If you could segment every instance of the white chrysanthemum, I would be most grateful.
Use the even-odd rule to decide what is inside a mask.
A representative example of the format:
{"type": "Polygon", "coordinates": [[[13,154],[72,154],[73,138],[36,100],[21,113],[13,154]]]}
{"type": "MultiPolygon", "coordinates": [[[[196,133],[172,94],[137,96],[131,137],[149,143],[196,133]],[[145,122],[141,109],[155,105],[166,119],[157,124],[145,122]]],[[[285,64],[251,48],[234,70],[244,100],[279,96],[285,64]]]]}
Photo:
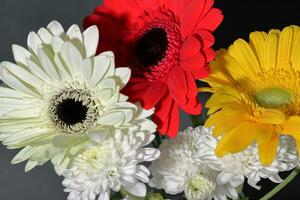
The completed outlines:
{"type": "Polygon", "coordinates": [[[26,171],[51,159],[59,174],[68,164],[71,157],[75,155],[88,144],[88,139],[101,140],[120,128],[123,132],[142,131],[148,133],[154,132],[156,127],[154,123],[146,119],[153,111],[146,111],[137,106],[126,101],[127,97],[119,92],[129,80],[131,71],[127,68],[115,68],[113,52],[105,52],[95,57],[99,36],[97,27],[93,26],[82,33],[77,25],[72,25],[66,33],[58,22],[54,21],[45,28],[41,28],[37,33],[31,32],[28,37],[28,50],[20,46],[13,45],[13,51],[16,64],[5,62],[1,62],[1,78],[8,87],[0,87],[0,139],[9,149],[26,147],[13,159],[12,163],[18,163],[28,159],[26,171]]]}
{"type": "Polygon", "coordinates": [[[110,189],[117,192],[122,188],[129,193],[135,196],[142,197],[146,196],[146,187],[144,183],[148,182],[150,173],[148,169],[140,163],[157,159],[159,156],[159,150],[152,148],[142,148],[153,140],[153,137],[149,137],[144,133],[122,134],[119,132],[115,134],[114,138],[108,138],[106,141],[90,147],[76,157],[69,168],[67,168],[63,174],[66,177],[62,184],[66,187],[65,191],[70,192],[68,200],[95,200],[99,194],[98,200],[109,200],[110,194],[110,189]]]}
{"type": "MultiPolygon", "coordinates": [[[[261,188],[256,184],[263,178],[267,178],[276,183],[279,183],[283,180],[279,177],[278,173],[284,171],[289,171],[297,166],[297,153],[295,150],[295,145],[292,140],[293,139],[286,136],[282,136],[281,139],[276,156],[273,162],[270,166],[263,166],[259,160],[258,145],[254,144],[250,146],[245,150],[241,152],[233,154],[229,154],[222,158],[221,159],[224,169],[222,173],[219,177],[219,181],[221,182],[229,177],[240,177],[241,179],[246,176],[248,184],[257,189],[261,188]]],[[[216,147],[217,139],[211,138],[216,142],[211,142],[211,146],[216,147]]]]}
{"type": "Polygon", "coordinates": [[[218,182],[218,178],[222,171],[222,164],[214,154],[214,148],[208,148],[209,146],[203,141],[210,141],[210,129],[199,127],[195,129],[190,128],[179,134],[176,139],[164,141],[160,147],[161,155],[157,161],[154,161],[150,167],[153,177],[149,183],[153,187],[163,189],[168,193],[173,194],[177,194],[184,191],[187,199],[192,200],[200,200],[213,199],[220,200],[224,199],[228,196],[233,199],[236,199],[238,195],[234,187],[240,184],[244,181],[233,176],[221,183],[218,182]]]}

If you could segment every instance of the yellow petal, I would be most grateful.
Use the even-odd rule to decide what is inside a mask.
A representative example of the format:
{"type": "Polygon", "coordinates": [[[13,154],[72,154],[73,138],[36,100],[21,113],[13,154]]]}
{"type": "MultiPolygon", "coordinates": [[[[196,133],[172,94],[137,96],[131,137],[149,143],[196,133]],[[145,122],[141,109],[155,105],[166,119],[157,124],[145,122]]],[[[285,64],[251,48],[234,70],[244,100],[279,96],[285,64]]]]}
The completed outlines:
{"type": "Polygon", "coordinates": [[[258,116],[256,118],[257,122],[264,124],[281,124],[285,122],[286,118],[285,119],[285,115],[282,111],[274,109],[269,109],[262,112],[261,116],[258,116]]]}
{"type": "Polygon", "coordinates": [[[213,135],[216,136],[220,136],[224,133],[232,129],[241,123],[246,121],[247,119],[245,117],[241,116],[229,116],[231,117],[226,117],[215,124],[213,131],[213,135]]]}
{"type": "Polygon", "coordinates": [[[277,63],[277,67],[284,68],[286,67],[286,64],[290,62],[290,58],[291,52],[292,43],[294,32],[294,28],[291,26],[284,28],[280,35],[278,47],[277,63]]]}
{"type": "Polygon", "coordinates": [[[257,58],[259,63],[260,63],[260,66],[262,66],[265,64],[261,62],[264,60],[263,59],[265,46],[264,46],[267,35],[267,33],[263,32],[259,32],[257,31],[250,34],[250,45],[256,55],[257,58]]]}
{"type": "Polygon", "coordinates": [[[291,116],[282,126],[283,130],[282,131],[283,134],[287,134],[293,136],[293,137],[298,136],[300,141],[300,116],[291,116]]]}
{"type": "Polygon", "coordinates": [[[272,140],[268,140],[270,141],[265,143],[259,144],[259,156],[260,160],[263,165],[267,166],[271,165],[276,155],[277,149],[279,142],[279,136],[278,134],[273,132],[271,139],[272,140]]]}
{"type": "Polygon", "coordinates": [[[261,144],[266,143],[271,140],[273,133],[273,129],[274,131],[273,125],[268,125],[270,126],[261,126],[259,129],[258,127],[256,139],[257,144],[261,144]]]}
{"type": "Polygon", "coordinates": [[[234,42],[234,43],[229,49],[228,51],[230,55],[234,57],[239,64],[240,68],[245,72],[246,76],[251,78],[252,77],[256,78],[256,73],[260,71],[260,68],[257,58],[247,42],[241,39],[239,39],[234,42]]]}
{"type": "Polygon", "coordinates": [[[218,157],[222,157],[229,153],[235,153],[239,152],[243,150],[247,147],[255,140],[256,134],[256,128],[255,124],[247,122],[243,122],[228,132],[223,136],[218,144],[216,149],[215,152],[218,157]]]}
{"type": "Polygon", "coordinates": [[[264,63],[263,67],[264,67],[266,71],[270,69],[275,68],[277,59],[277,55],[278,39],[278,35],[273,33],[274,34],[269,34],[267,37],[265,47],[265,52],[263,58],[263,63],[264,63]]]}

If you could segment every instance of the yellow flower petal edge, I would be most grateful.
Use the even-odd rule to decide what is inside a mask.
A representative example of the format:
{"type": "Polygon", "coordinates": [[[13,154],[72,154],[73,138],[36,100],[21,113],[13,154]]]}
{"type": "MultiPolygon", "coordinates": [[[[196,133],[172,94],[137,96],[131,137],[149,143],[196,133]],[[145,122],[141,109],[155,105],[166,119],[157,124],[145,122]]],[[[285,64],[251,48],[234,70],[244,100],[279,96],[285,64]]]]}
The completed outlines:
{"type": "Polygon", "coordinates": [[[257,31],[250,34],[249,42],[242,39],[238,39],[227,49],[222,49],[217,52],[215,61],[210,64],[212,71],[211,75],[204,80],[210,85],[211,89],[199,89],[199,91],[208,91],[212,92],[211,98],[207,101],[206,106],[208,109],[209,118],[206,123],[206,126],[215,128],[214,135],[222,137],[216,149],[216,155],[222,156],[244,150],[247,146],[254,142],[258,143],[260,160],[265,165],[270,165],[275,158],[279,142],[279,138],[281,134],[292,136],[295,140],[299,152],[300,148],[300,27],[291,25],[285,28],[282,31],[273,29],[267,33],[257,31]]]}

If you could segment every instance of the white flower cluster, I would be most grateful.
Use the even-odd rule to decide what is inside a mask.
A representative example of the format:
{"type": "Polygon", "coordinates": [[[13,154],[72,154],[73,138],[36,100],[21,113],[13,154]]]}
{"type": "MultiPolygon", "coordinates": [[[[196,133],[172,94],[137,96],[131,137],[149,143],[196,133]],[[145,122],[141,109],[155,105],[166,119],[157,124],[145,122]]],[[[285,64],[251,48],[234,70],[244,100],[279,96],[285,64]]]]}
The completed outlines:
{"type": "Polygon", "coordinates": [[[220,200],[227,199],[226,195],[232,199],[237,199],[238,195],[236,188],[243,183],[246,177],[250,185],[258,189],[257,183],[263,178],[268,178],[275,182],[280,182],[281,180],[277,173],[281,171],[287,171],[297,166],[297,155],[291,146],[291,142],[289,138],[283,136],[282,142],[278,150],[278,154],[276,159],[271,166],[265,167],[261,165],[258,156],[258,149],[256,145],[251,146],[243,152],[235,154],[230,154],[222,158],[217,158],[214,152],[219,140],[211,135],[211,129],[203,127],[199,127],[194,129],[190,128],[180,133],[176,139],[169,141],[164,141],[160,147],[161,153],[160,158],[152,163],[150,170],[153,176],[149,183],[153,187],[163,189],[168,193],[173,194],[177,194],[183,192],[188,200],[202,200],[211,199],[220,200]]]}

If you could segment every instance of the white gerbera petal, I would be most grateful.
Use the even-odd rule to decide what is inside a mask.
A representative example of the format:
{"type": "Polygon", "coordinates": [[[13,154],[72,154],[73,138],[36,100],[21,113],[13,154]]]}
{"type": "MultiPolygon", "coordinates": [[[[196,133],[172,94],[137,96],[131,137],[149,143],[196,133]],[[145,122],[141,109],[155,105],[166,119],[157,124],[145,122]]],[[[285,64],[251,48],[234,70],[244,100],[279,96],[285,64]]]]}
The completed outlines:
{"type": "Polygon", "coordinates": [[[83,42],[86,54],[86,57],[94,56],[98,45],[99,37],[99,31],[97,27],[98,26],[92,26],[90,27],[84,31],[83,36],[83,42]]]}
{"type": "MultiPolygon", "coordinates": [[[[155,130],[155,126],[146,124],[151,120],[145,119],[153,113],[145,111],[140,107],[126,101],[127,97],[121,94],[120,90],[128,80],[130,74],[127,68],[116,69],[113,52],[105,52],[95,57],[99,37],[99,33],[96,26],[87,29],[84,33],[80,32],[78,25],[73,25],[66,34],[63,28],[57,21],[53,21],[45,28],[40,28],[38,33],[31,32],[28,37],[28,50],[16,45],[12,47],[17,64],[2,61],[0,70],[2,81],[11,88],[0,87],[0,140],[10,148],[25,148],[12,160],[13,164],[28,160],[26,171],[38,165],[42,165],[50,159],[54,165],[57,173],[61,174],[70,163],[71,159],[88,147],[99,144],[118,133],[120,135],[134,135],[139,145],[149,143],[153,138],[152,134],[155,130]],[[145,141],[142,141],[138,133],[144,134],[145,141]]],[[[118,181],[112,181],[108,183],[115,189],[119,187],[118,181]]],[[[158,153],[153,157],[150,151],[149,160],[154,159],[158,153]]],[[[136,157],[134,161],[129,161],[136,164],[140,161],[136,157]]],[[[107,188],[101,187],[100,191],[105,191],[107,188]]],[[[112,157],[118,158],[117,152],[112,157]]],[[[134,174],[127,175],[134,178],[134,174]]],[[[141,174],[141,179],[146,180],[141,174]]],[[[93,196],[89,191],[85,191],[93,196]]]]}
{"type": "Polygon", "coordinates": [[[131,74],[131,70],[129,68],[121,67],[122,68],[117,68],[116,71],[116,76],[118,76],[121,78],[119,79],[120,83],[119,84],[121,87],[122,88],[127,84],[130,78],[131,74]]]}
{"type": "Polygon", "coordinates": [[[52,21],[47,27],[51,33],[55,36],[59,36],[64,33],[64,30],[61,24],[57,21],[52,21]]]}
{"type": "Polygon", "coordinates": [[[63,174],[65,178],[62,184],[67,188],[64,190],[70,192],[69,199],[78,200],[84,199],[87,200],[95,200],[96,196],[103,198],[109,193],[109,189],[113,190],[117,192],[122,188],[127,192],[138,197],[146,197],[146,186],[143,182],[147,183],[149,179],[148,177],[150,174],[148,169],[138,161],[138,155],[142,152],[143,147],[135,134],[126,135],[119,133],[112,138],[109,138],[96,146],[92,146],[82,153],[77,156],[69,167],[65,170],[63,174]],[[91,196],[90,197],[89,193],[96,194],[91,196]]]}
{"type": "Polygon", "coordinates": [[[43,43],[48,44],[52,43],[51,42],[52,36],[50,32],[46,29],[44,28],[40,28],[37,33],[38,33],[39,37],[42,39],[43,43]]]}
{"type": "Polygon", "coordinates": [[[12,45],[12,47],[13,55],[17,64],[23,65],[27,65],[27,57],[28,59],[31,55],[31,53],[26,49],[25,48],[18,45],[12,45]]]}
{"type": "Polygon", "coordinates": [[[27,45],[30,51],[31,51],[36,55],[38,54],[38,50],[40,47],[42,43],[42,41],[38,35],[34,32],[30,32],[28,36],[27,43],[27,45]]]}

